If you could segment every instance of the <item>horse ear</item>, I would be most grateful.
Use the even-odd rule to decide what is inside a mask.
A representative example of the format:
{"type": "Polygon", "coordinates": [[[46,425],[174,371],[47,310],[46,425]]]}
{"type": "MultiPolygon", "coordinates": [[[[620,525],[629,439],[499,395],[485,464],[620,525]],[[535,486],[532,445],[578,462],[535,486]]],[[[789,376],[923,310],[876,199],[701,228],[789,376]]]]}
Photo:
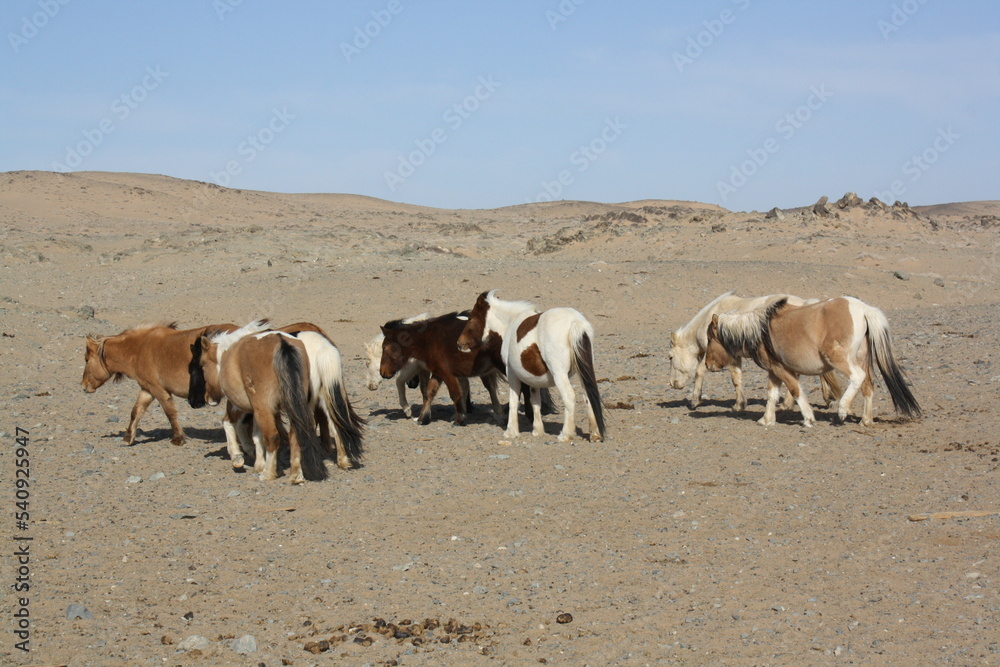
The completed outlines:
{"type": "Polygon", "coordinates": [[[675,346],[676,346],[678,342],[678,336],[676,331],[671,331],[670,338],[671,344],[675,346]]]}
{"type": "Polygon", "coordinates": [[[712,324],[718,327],[719,322],[719,318],[718,314],[713,314],[712,319],[712,324]]]}
{"type": "Polygon", "coordinates": [[[385,326],[380,326],[380,329],[383,335],[385,336],[389,335],[385,326]]]}

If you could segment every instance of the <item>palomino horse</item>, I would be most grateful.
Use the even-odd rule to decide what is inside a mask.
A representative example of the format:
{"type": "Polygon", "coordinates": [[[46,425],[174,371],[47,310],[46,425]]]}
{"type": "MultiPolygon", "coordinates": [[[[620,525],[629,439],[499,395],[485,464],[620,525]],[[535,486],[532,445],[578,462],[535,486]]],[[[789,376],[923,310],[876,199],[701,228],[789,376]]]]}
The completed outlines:
{"type": "Polygon", "coordinates": [[[706,362],[710,368],[719,369],[734,358],[749,357],[768,372],[768,400],[764,416],[758,422],[764,425],[775,424],[775,409],[781,384],[785,383],[799,405],[805,426],[813,426],[815,419],[811,407],[801,392],[797,378],[800,374],[817,375],[836,369],[849,377],[849,383],[838,404],[838,420],[844,422],[859,388],[865,399],[861,422],[869,426],[873,420],[873,395],[872,366],[876,364],[888,389],[896,411],[910,417],[919,416],[920,409],[892,352],[887,319],[882,311],[852,297],[841,297],[803,306],[791,306],[783,299],[749,312],[714,315],[708,330],[708,347],[706,362]]]}
{"type": "Polygon", "coordinates": [[[462,378],[480,377],[489,392],[496,422],[501,423],[501,410],[496,391],[497,374],[492,355],[496,352],[485,348],[474,352],[459,352],[456,341],[467,323],[467,316],[455,312],[440,316],[410,323],[397,320],[388,322],[380,328],[384,336],[380,366],[382,378],[390,378],[411,360],[420,361],[431,374],[424,396],[424,400],[418,419],[424,425],[429,424],[431,404],[442,381],[446,384],[456,409],[455,424],[466,424],[467,389],[463,392],[462,378]]]}
{"type": "Polygon", "coordinates": [[[207,332],[220,331],[231,331],[237,328],[234,324],[218,324],[186,330],[177,330],[176,323],[166,325],[146,325],[128,329],[116,335],[86,338],[85,362],[82,385],[85,392],[92,393],[110,379],[117,383],[126,377],[136,380],[140,388],[123,441],[130,446],[134,444],[139,420],[154,399],[158,400],[172,427],[172,445],[184,445],[185,438],[172,397],[187,397],[189,384],[187,369],[191,358],[190,345],[207,332]]]}
{"type": "Polygon", "coordinates": [[[460,350],[486,349],[498,331],[502,331],[501,358],[505,364],[510,391],[508,421],[505,437],[514,438],[519,434],[517,404],[522,384],[531,387],[530,399],[533,409],[533,436],[544,434],[539,389],[556,386],[564,405],[564,425],[558,438],[561,442],[571,440],[575,434],[575,393],[569,378],[579,373],[584,390],[590,425],[590,441],[595,442],[605,439],[605,428],[602,405],[594,370],[592,346],[594,329],[582,314],[571,308],[555,308],[539,313],[532,303],[521,301],[504,301],[497,298],[493,289],[480,295],[458,342],[460,350]]]}
{"type": "MultiPolygon", "coordinates": [[[[233,469],[240,470],[245,466],[244,452],[249,453],[251,442],[250,428],[253,420],[247,415],[239,419],[241,413],[227,404],[223,427],[227,442],[227,449],[233,469]]],[[[190,346],[191,359],[188,365],[189,383],[187,398],[190,407],[197,409],[207,405],[205,378],[201,365],[202,349],[202,337],[198,337],[190,346]]],[[[298,322],[275,330],[291,333],[302,331],[311,331],[326,335],[320,327],[308,322],[298,322]]],[[[269,324],[267,319],[254,322],[240,329],[245,333],[267,330],[269,324]]],[[[320,419],[321,415],[317,413],[316,418],[320,425],[321,436],[327,445],[329,442],[329,433],[327,421],[320,419]]],[[[207,332],[206,336],[210,338],[214,332],[207,332]]],[[[217,396],[212,399],[217,402],[221,399],[217,396]]],[[[263,453],[258,447],[257,454],[263,453]]]]}
{"type": "MultiPolygon", "coordinates": [[[[707,347],[707,329],[714,315],[725,312],[747,312],[785,298],[789,304],[794,306],[816,303],[817,299],[805,300],[793,295],[777,294],[760,297],[740,297],[729,291],[716,298],[705,306],[686,324],[671,333],[671,345],[669,355],[671,366],[671,385],[676,389],[683,389],[693,376],[694,386],[689,398],[689,404],[692,410],[699,406],[703,398],[702,390],[706,371],[705,355],[707,347]]],[[[735,358],[731,363],[721,368],[711,370],[728,370],[737,395],[733,410],[743,411],[747,403],[743,390],[741,360],[735,358]]],[[[827,406],[841,395],[842,389],[836,374],[831,372],[821,375],[822,395],[827,406]]],[[[785,407],[790,409],[793,400],[790,394],[786,397],[785,407]]]]}
{"type": "MultiPolygon", "coordinates": [[[[363,454],[363,429],[366,422],[356,414],[347,395],[343,375],[343,365],[339,350],[319,327],[310,323],[300,323],[286,327],[292,331],[268,330],[263,322],[257,320],[238,330],[209,338],[204,336],[201,341],[202,352],[201,365],[204,380],[204,398],[216,405],[224,395],[229,398],[221,379],[223,362],[229,349],[246,337],[262,338],[268,335],[281,336],[298,341],[304,346],[308,368],[309,390],[308,405],[320,430],[320,436],[323,448],[328,453],[333,453],[334,448],[330,438],[331,430],[336,447],[337,466],[345,470],[360,464],[363,454]]],[[[256,473],[264,470],[265,458],[259,437],[254,437],[257,454],[254,469],[256,473]]],[[[237,416],[250,412],[245,403],[237,404],[230,399],[231,420],[238,421],[237,416]]]]}

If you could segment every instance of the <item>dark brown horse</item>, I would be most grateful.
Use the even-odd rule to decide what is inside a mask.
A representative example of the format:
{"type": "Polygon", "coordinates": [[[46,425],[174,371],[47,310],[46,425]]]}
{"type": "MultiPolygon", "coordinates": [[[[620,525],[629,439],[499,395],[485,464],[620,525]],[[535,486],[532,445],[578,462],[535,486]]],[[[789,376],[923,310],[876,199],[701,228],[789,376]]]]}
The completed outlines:
{"type": "Polygon", "coordinates": [[[225,323],[179,331],[175,322],[167,325],[146,325],[128,329],[114,336],[86,337],[85,364],[82,385],[85,392],[92,393],[109,380],[117,383],[127,377],[136,380],[140,388],[123,441],[130,446],[134,444],[139,420],[154,399],[158,401],[172,427],[172,445],[184,445],[185,437],[171,396],[187,397],[189,386],[188,366],[191,360],[191,344],[205,333],[233,331],[236,325],[225,323]]]}
{"type": "Polygon", "coordinates": [[[458,338],[467,323],[467,315],[453,313],[409,323],[399,320],[390,321],[381,327],[384,337],[380,369],[381,377],[390,378],[411,359],[421,361],[432,374],[423,396],[424,401],[418,420],[422,424],[429,424],[431,405],[442,380],[446,385],[456,408],[455,423],[465,425],[467,402],[459,378],[481,377],[491,397],[494,419],[501,424],[501,410],[496,391],[497,368],[494,359],[499,359],[499,347],[484,346],[473,352],[460,352],[457,344],[458,338]]]}

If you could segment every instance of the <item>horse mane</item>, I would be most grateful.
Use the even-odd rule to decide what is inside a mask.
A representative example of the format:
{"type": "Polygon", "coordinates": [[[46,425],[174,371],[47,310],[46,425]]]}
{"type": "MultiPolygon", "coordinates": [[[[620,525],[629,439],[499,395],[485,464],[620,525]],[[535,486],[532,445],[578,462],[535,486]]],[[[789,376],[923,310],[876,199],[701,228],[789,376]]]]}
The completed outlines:
{"type": "Polygon", "coordinates": [[[261,332],[267,330],[269,326],[269,320],[265,318],[251,322],[236,330],[229,332],[217,332],[210,336],[210,341],[218,345],[217,352],[219,358],[230,347],[241,338],[247,335],[261,332]]]}
{"type": "Polygon", "coordinates": [[[538,306],[531,302],[524,300],[515,300],[509,301],[498,298],[495,289],[487,292],[486,299],[492,309],[496,309],[509,316],[504,318],[509,320],[527,310],[539,311],[538,306]]]}
{"type": "Polygon", "coordinates": [[[763,365],[760,350],[762,343],[768,355],[775,356],[770,337],[769,325],[771,319],[778,310],[786,306],[789,299],[784,296],[772,302],[764,304],[753,310],[742,312],[731,311],[719,315],[719,325],[717,331],[719,341],[730,355],[736,358],[744,357],[752,359],[759,365],[763,365]]]}
{"type": "Polygon", "coordinates": [[[696,315],[687,323],[675,330],[678,339],[683,340],[692,334],[692,332],[698,332],[702,327],[698,326],[704,324],[706,320],[711,319],[711,315],[722,300],[733,295],[736,290],[730,290],[725,293],[717,297],[700,309],[696,315]]]}
{"type": "Polygon", "coordinates": [[[177,321],[160,321],[156,322],[150,322],[142,323],[124,330],[118,335],[122,335],[132,333],[136,333],[158,328],[164,328],[172,330],[177,330],[179,325],[177,321]]]}
{"type": "Polygon", "coordinates": [[[462,314],[457,311],[453,311],[439,316],[431,317],[425,313],[415,316],[409,318],[392,320],[383,325],[383,329],[394,330],[413,330],[417,325],[426,326],[435,323],[444,319],[451,319],[456,318],[462,314]]]}

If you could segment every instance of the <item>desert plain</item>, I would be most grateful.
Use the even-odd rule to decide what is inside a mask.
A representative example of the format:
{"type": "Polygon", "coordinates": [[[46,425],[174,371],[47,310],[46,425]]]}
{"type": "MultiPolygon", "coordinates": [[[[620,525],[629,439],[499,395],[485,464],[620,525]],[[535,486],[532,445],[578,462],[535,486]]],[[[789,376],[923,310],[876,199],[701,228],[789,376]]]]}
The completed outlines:
{"type": "Polygon", "coordinates": [[[0,173],[0,485],[4,505],[0,663],[47,665],[559,665],[999,664],[1000,504],[999,201],[915,207],[819,192],[795,209],[735,213],[710,204],[654,200],[614,204],[563,201],[485,210],[439,210],[352,195],[263,193],[139,173],[0,173]],[[111,335],[141,323],[177,321],[182,328],[262,317],[280,324],[306,320],[324,327],[344,354],[348,395],[367,423],[364,466],[299,486],[231,469],[216,408],[194,410],[178,401],[187,444],[172,447],[166,418],[155,403],[143,419],[135,446],[120,443],[138,387],[130,380],[85,395],[81,387],[85,335],[111,335]],[[364,344],[391,318],[467,309],[488,288],[505,298],[580,309],[597,329],[596,364],[609,431],[605,443],[589,443],[581,410],[573,443],[557,442],[561,415],[546,415],[546,436],[506,439],[491,417],[484,389],[473,380],[471,423],[456,427],[447,393],[440,392],[431,424],[421,427],[399,410],[392,380],[368,390],[364,344]],[[886,311],[895,350],[923,410],[920,420],[898,419],[879,379],[874,426],[835,423],[813,379],[806,378],[819,423],[806,430],[797,411],[779,411],[777,425],[762,427],[765,372],[744,362],[749,409],[737,413],[727,376],[712,373],[697,411],[670,381],[670,332],[728,289],[747,296],[783,292],[819,298],[853,295],[886,311]],[[29,460],[28,505],[17,508],[16,465],[29,460]],[[17,591],[23,545],[29,545],[27,590],[17,591]],[[14,634],[28,616],[28,640],[14,634]]]}

